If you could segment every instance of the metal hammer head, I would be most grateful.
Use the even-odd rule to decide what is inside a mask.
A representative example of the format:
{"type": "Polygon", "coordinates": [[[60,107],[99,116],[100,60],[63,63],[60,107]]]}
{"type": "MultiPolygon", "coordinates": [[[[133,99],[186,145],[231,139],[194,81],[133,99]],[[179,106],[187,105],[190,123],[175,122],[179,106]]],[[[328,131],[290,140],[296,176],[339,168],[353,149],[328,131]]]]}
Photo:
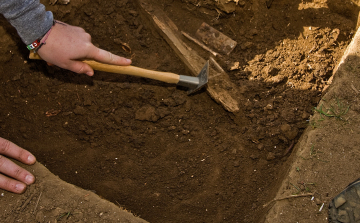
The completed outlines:
{"type": "Polygon", "coordinates": [[[208,60],[197,77],[188,76],[182,75],[180,75],[180,79],[177,85],[179,85],[190,88],[189,89],[187,94],[191,94],[195,92],[203,87],[208,83],[209,69],[209,62],[208,60]]]}

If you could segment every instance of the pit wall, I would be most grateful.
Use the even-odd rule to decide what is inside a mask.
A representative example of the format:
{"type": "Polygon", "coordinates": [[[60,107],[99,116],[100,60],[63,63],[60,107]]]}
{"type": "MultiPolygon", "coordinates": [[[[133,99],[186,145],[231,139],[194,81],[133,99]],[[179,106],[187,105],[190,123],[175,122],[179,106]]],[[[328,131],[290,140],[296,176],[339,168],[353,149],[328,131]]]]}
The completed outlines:
{"type": "Polygon", "coordinates": [[[283,182],[275,198],[263,206],[268,209],[264,222],[269,223],[307,222],[308,223],[324,223],[328,222],[328,208],[329,202],[349,184],[360,177],[359,171],[360,167],[359,159],[360,159],[359,147],[360,143],[360,101],[359,97],[360,81],[360,29],[358,29],[352,41],[345,52],[333,76],[333,81],[316,109],[326,111],[328,110],[324,109],[333,107],[337,112],[342,111],[344,114],[338,118],[325,116],[315,111],[309,122],[309,126],[304,133],[295,147],[290,159],[294,159],[283,182]]]}

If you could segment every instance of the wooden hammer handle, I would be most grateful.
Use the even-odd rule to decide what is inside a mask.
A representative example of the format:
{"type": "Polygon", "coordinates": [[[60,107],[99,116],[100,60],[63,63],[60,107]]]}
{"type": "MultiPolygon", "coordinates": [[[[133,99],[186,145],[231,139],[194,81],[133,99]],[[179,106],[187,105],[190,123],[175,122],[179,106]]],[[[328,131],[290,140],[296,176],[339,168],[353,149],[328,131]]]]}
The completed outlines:
{"type": "MultiPolygon", "coordinates": [[[[135,76],[153,79],[168,83],[175,84],[179,83],[180,77],[180,76],[176,74],[168,72],[162,72],[150,70],[145,69],[133,66],[120,66],[101,63],[91,60],[82,60],[95,70],[113,73],[130,75],[135,76]]],[[[30,59],[35,59],[42,60],[42,59],[38,54],[31,52],[29,56],[30,59]]]]}

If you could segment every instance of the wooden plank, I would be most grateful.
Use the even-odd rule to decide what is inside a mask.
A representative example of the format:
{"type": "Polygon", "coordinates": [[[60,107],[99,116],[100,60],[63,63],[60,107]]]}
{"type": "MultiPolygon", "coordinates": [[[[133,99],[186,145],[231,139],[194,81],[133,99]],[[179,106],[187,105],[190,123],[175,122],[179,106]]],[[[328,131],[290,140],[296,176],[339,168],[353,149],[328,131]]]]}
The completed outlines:
{"type": "Polygon", "coordinates": [[[219,31],[207,24],[204,21],[198,30],[197,29],[196,36],[203,41],[206,45],[210,46],[219,52],[228,55],[233,51],[237,44],[237,42],[233,40],[219,31]]]}
{"type": "MultiPolygon", "coordinates": [[[[192,73],[192,75],[197,76],[200,72],[206,62],[206,60],[200,56],[181,40],[182,36],[181,33],[171,19],[161,10],[156,8],[150,4],[148,0],[137,0],[138,4],[143,11],[148,21],[150,21],[157,31],[167,42],[192,73]]],[[[236,95],[236,88],[231,81],[228,75],[224,72],[220,74],[210,67],[209,74],[209,81],[206,89],[211,98],[224,107],[228,112],[239,112],[239,105],[232,95],[236,95]]]]}

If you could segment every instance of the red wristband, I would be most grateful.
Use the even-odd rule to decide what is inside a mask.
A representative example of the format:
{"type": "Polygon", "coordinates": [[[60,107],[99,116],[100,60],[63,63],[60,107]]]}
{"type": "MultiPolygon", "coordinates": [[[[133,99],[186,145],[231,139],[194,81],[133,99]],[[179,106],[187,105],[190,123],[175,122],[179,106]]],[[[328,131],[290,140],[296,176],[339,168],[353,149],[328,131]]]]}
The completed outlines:
{"type": "Polygon", "coordinates": [[[32,43],[27,46],[28,50],[32,50],[38,47],[39,45],[40,47],[40,39],[35,40],[33,43],[32,43]]]}

